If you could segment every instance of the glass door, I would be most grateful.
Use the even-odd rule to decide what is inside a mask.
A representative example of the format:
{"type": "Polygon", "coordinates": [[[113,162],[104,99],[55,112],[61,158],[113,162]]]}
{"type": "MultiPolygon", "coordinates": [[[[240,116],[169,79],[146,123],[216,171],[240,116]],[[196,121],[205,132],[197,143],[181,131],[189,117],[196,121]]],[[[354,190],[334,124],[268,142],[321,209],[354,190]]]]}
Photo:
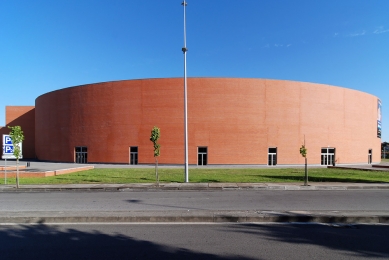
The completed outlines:
{"type": "Polygon", "coordinates": [[[271,166],[275,166],[277,163],[277,148],[268,148],[268,165],[271,166]]]}
{"type": "Polygon", "coordinates": [[[75,147],[75,162],[81,164],[86,164],[87,162],[87,147],[82,147],[83,146],[79,147],[75,147]]]}
{"type": "Polygon", "coordinates": [[[334,166],[335,166],[335,148],[322,148],[321,151],[321,165],[334,166]]]}
{"type": "Polygon", "coordinates": [[[198,147],[198,165],[207,165],[207,147],[198,147]]]}
{"type": "Polygon", "coordinates": [[[134,146],[130,147],[130,164],[133,165],[137,165],[138,163],[138,148],[137,146],[134,146]]]}

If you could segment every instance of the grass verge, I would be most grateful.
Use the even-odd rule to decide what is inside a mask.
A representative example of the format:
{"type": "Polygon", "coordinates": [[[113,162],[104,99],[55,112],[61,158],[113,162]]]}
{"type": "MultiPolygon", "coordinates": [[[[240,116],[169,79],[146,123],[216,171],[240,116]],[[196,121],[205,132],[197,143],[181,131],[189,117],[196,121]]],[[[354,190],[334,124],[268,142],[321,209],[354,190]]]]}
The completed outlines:
{"type": "MultiPolygon", "coordinates": [[[[218,182],[262,183],[267,182],[272,183],[303,182],[304,173],[304,169],[289,168],[289,169],[280,168],[270,169],[189,169],[189,181],[197,183],[218,182]]],[[[82,184],[115,183],[119,184],[132,183],[151,183],[155,182],[155,176],[154,169],[149,168],[143,169],[96,169],[57,176],[38,178],[20,178],[20,184],[82,184]]],[[[389,183],[389,172],[340,169],[314,168],[308,169],[310,182],[341,182],[364,183],[389,183]]],[[[165,169],[159,169],[160,182],[164,183],[175,182],[179,183],[184,181],[184,174],[183,169],[165,169]]],[[[7,179],[7,184],[15,184],[15,178],[7,179]]],[[[4,179],[0,179],[0,184],[4,184],[4,179]]]]}

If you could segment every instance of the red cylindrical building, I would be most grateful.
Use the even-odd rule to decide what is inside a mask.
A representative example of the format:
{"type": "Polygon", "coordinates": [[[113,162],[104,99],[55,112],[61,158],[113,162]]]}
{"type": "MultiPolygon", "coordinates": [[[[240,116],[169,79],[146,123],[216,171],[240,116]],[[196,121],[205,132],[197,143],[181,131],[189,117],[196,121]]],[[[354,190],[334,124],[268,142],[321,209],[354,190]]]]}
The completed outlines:
{"type": "MultiPolygon", "coordinates": [[[[319,84],[278,80],[231,78],[188,78],[188,118],[189,164],[283,164],[288,165],[305,163],[298,151],[305,139],[309,164],[357,163],[380,162],[380,140],[377,136],[377,97],[355,90],[319,84]]],[[[184,164],[184,99],[182,78],[164,78],[118,81],[84,85],[57,90],[40,96],[36,99],[35,116],[35,146],[37,158],[41,160],[71,162],[76,161],[94,163],[131,163],[131,154],[133,163],[154,163],[153,147],[149,139],[152,126],[158,126],[161,130],[161,155],[158,161],[163,164],[184,164]]]]}

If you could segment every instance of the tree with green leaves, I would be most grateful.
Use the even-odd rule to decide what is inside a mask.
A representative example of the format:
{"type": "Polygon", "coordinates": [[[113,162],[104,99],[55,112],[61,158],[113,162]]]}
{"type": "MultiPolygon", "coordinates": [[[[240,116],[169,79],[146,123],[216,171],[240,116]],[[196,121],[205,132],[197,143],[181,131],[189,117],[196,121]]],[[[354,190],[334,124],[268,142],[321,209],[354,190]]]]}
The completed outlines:
{"type": "Polygon", "coordinates": [[[305,135],[304,137],[304,143],[300,148],[300,153],[305,159],[305,171],[304,182],[304,186],[308,186],[308,179],[307,162],[307,148],[305,146],[305,135]]]}
{"type": "Polygon", "coordinates": [[[15,127],[8,126],[9,130],[10,128],[11,130],[9,134],[12,140],[13,146],[13,154],[16,158],[17,164],[16,185],[16,188],[19,188],[19,159],[22,155],[21,146],[22,141],[23,143],[24,137],[23,132],[20,126],[13,126],[15,127]]]}
{"type": "Polygon", "coordinates": [[[155,167],[156,180],[158,187],[159,185],[158,166],[158,161],[157,157],[160,156],[160,144],[158,144],[158,141],[160,137],[160,128],[154,126],[152,130],[151,131],[150,141],[154,142],[153,143],[154,149],[155,167]]]}

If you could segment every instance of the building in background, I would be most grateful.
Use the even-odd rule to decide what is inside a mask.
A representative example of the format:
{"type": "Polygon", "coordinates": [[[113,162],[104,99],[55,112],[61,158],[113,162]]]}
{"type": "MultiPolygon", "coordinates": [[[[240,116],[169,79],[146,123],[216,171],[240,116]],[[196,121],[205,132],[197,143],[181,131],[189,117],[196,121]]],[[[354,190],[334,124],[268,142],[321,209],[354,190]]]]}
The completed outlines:
{"type": "MultiPolygon", "coordinates": [[[[308,151],[308,163],[318,165],[379,163],[381,158],[380,119],[380,111],[381,103],[377,97],[360,91],[327,85],[279,80],[234,78],[188,78],[188,117],[189,163],[193,165],[220,164],[277,165],[290,165],[303,164],[304,160],[299,153],[299,149],[305,140],[308,151]]],[[[152,145],[149,138],[152,127],[157,125],[161,130],[161,153],[159,164],[184,164],[184,99],[182,78],[162,78],[118,81],[92,84],[61,89],[44,94],[36,99],[35,107],[6,107],[7,125],[21,125],[26,137],[23,147],[23,157],[47,161],[90,163],[107,163],[148,164],[154,162],[152,145]]],[[[7,131],[2,127],[1,132],[7,131]]]]}

